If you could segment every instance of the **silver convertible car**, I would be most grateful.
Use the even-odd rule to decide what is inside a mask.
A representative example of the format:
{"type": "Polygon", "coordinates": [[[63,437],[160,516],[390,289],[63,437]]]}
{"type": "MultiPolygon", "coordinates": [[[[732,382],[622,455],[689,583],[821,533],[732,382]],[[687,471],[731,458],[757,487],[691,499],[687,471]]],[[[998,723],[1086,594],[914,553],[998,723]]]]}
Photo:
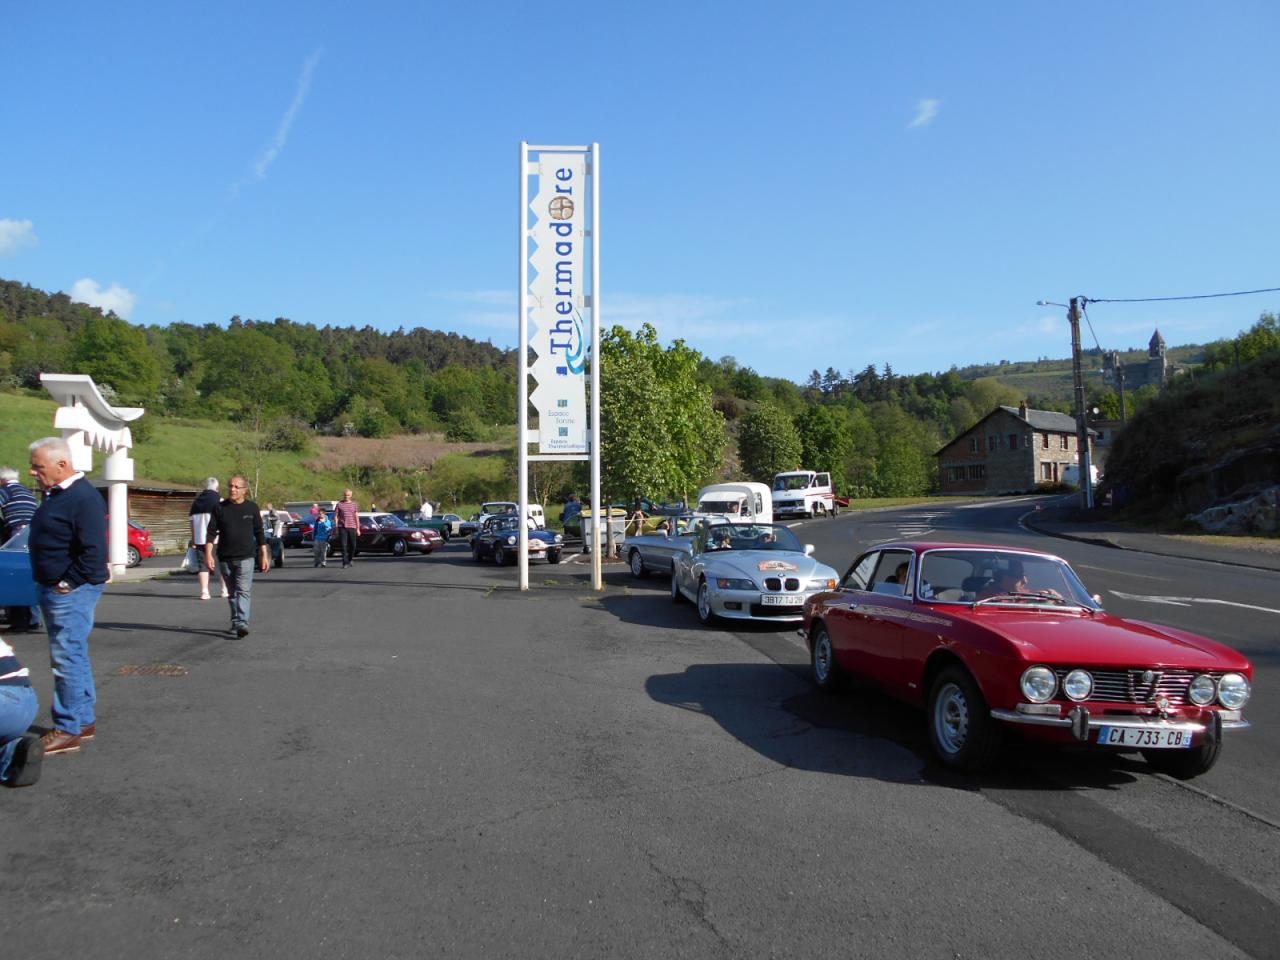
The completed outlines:
{"type": "Polygon", "coordinates": [[[812,545],[802,545],[791,530],[781,525],[754,523],[723,523],[701,527],[693,537],[691,553],[678,552],[672,558],[671,601],[694,600],[700,621],[711,624],[717,617],[779,622],[800,622],[806,598],[833,588],[839,577],[834,569],[812,558],[812,545]]]}

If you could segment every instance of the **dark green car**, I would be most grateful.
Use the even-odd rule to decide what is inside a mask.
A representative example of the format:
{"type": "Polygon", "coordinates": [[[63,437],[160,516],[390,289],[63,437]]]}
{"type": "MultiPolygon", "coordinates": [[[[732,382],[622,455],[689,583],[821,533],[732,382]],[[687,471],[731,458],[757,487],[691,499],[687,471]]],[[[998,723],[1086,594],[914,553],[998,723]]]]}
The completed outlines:
{"type": "Polygon", "coordinates": [[[450,513],[435,515],[430,518],[423,518],[420,512],[415,510],[397,510],[391,512],[399,518],[408,526],[415,528],[435,529],[446,542],[454,536],[462,534],[461,527],[463,520],[460,516],[450,513]]]}

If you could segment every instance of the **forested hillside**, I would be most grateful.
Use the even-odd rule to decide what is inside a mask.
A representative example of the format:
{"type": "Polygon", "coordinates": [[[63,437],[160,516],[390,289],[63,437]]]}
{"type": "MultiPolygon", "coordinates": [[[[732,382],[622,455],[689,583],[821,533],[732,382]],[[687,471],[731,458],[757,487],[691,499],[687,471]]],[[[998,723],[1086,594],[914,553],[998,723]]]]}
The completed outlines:
{"type": "MultiPolygon", "coordinates": [[[[14,282],[0,281],[0,383],[8,390],[37,390],[40,370],[88,373],[120,403],[145,406],[155,416],[238,426],[237,464],[262,464],[265,451],[307,451],[318,437],[432,433],[457,443],[510,438],[516,397],[516,353],[450,333],[419,329],[383,333],[371,327],[317,327],[283,318],[268,321],[233,319],[227,324],[137,326],[85,305],[14,282]]],[[[800,466],[832,471],[841,493],[858,497],[919,495],[936,488],[936,450],[997,406],[1028,400],[1034,408],[1070,410],[1070,394],[1035,388],[1069,371],[1069,361],[1050,361],[904,376],[871,364],[857,371],[815,370],[803,385],[759,373],[729,357],[707,358],[678,341],[664,347],[648,325],[635,333],[616,326],[603,337],[602,419],[606,426],[605,484],[612,496],[688,497],[700,484],[727,476],[769,479],[775,471],[800,466]]],[[[535,469],[541,496],[552,501],[583,484],[582,470],[558,464],[535,469]]],[[[1119,416],[1117,395],[1094,373],[1089,378],[1089,400],[1106,415],[1119,416]]],[[[516,486],[513,464],[499,480],[487,471],[492,496],[509,496],[516,486]]],[[[1131,415],[1155,394],[1129,393],[1131,415]]],[[[139,423],[140,439],[158,420],[149,416],[139,423]]],[[[1204,356],[1218,362],[1224,349],[1209,347],[1204,356]]]]}

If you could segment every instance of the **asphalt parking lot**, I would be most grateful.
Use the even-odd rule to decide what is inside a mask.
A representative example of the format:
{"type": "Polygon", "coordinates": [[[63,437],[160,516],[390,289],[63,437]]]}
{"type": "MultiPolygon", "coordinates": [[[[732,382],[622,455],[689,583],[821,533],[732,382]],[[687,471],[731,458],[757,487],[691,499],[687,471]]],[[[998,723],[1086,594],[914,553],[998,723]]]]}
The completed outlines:
{"type": "MultiPolygon", "coordinates": [[[[586,565],[535,565],[528,594],[515,590],[515,569],[473,564],[464,542],[455,541],[430,558],[362,558],[350,569],[312,570],[301,550],[255,583],[251,636],[230,640],[224,601],[199,602],[191,576],[116,584],[100,604],[92,646],[99,696],[98,737],[77,755],[48,758],[40,785],[0,793],[4,943],[20,957],[816,956],[935,957],[1024,956],[1032,934],[1037,957],[1129,956],[1134,943],[1155,954],[1244,956],[1238,948],[1089,851],[968,784],[935,776],[924,756],[922,724],[893,704],[822,698],[803,679],[803,652],[786,631],[703,629],[688,607],[672,607],[662,580],[631,581],[623,564],[609,565],[603,595],[589,591],[586,565]]],[[[50,686],[41,634],[21,638],[19,652],[33,669],[46,716],[50,686]]],[[[1022,782],[1026,794],[1054,788],[1022,782]]]]}

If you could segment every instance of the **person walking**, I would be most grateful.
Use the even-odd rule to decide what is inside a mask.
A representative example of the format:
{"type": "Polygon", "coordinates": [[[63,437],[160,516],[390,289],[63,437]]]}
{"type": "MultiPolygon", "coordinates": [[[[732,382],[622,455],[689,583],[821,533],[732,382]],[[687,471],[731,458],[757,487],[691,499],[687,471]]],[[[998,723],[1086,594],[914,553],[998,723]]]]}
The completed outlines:
{"type": "MultiPolygon", "coordinates": [[[[204,483],[205,489],[195,498],[189,511],[191,528],[192,545],[197,552],[198,576],[201,600],[209,600],[210,573],[205,564],[206,546],[209,542],[208,529],[210,521],[221,500],[218,494],[219,482],[216,477],[208,477],[204,483]]],[[[226,582],[222,581],[222,596],[227,599],[229,595],[226,582]]]]}
{"type": "Polygon", "coordinates": [[[334,521],[342,556],[342,567],[347,567],[353,564],[359,528],[359,505],[353,498],[353,490],[346,489],[340,502],[335,505],[334,521]]]}
{"type": "Polygon", "coordinates": [[[103,498],[81,472],[74,469],[70,447],[63,438],[49,437],[30,444],[30,468],[46,495],[30,523],[28,544],[33,576],[39,588],[40,605],[49,638],[54,687],[51,709],[53,728],[41,738],[45,755],[78,751],[84,741],[96,735],[96,692],[88,647],[96,608],[108,577],[107,524],[103,498]]]}
{"type": "Polygon", "coordinates": [[[313,525],[313,534],[314,542],[313,551],[314,567],[326,567],[328,552],[333,526],[327,514],[321,512],[315,519],[313,525]]]}
{"type": "MultiPolygon", "coordinates": [[[[3,523],[3,540],[7,541],[29,525],[38,505],[34,496],[28,488],[19,481],[18,471],[11,466],[0,467],[0,519],[3,523]]],[[[7,608],[9,633],[26,632],[40,627],[38,608],[16,606],[7,608]]]]}
{"type": "Polygon", "coordinates": [[[284,519],[271,503],[267,504],[264,527],[268,542],[272,567],[283,567],[283,539],[285,523],[284,519]]]}
{"type": "Polygon", "coordinates": [[[255,502],[247,499],[247,480],[238,475],[231,478],[228,498],[221,501],[212,516],[209,526],[209,540],[205,547],[206,565],[211,572],[215,567],[215,546],[217,553],[217,567],[230,592],[231,632],[241,638],[248,636],[251,594],[255,562],[263,574],[270,569],[267,539],[264,532],[262,516],[255,502]]]}
{"type": "Polygon", "coordinates": [[[0,784],[9,787],[31,786],[38,780],[44,753],[41,737],[28,731],[38,711],[38,699],[30,683],[28,670],[19,663],[12,649],[4,640],[0,640],[0,784]]]}

